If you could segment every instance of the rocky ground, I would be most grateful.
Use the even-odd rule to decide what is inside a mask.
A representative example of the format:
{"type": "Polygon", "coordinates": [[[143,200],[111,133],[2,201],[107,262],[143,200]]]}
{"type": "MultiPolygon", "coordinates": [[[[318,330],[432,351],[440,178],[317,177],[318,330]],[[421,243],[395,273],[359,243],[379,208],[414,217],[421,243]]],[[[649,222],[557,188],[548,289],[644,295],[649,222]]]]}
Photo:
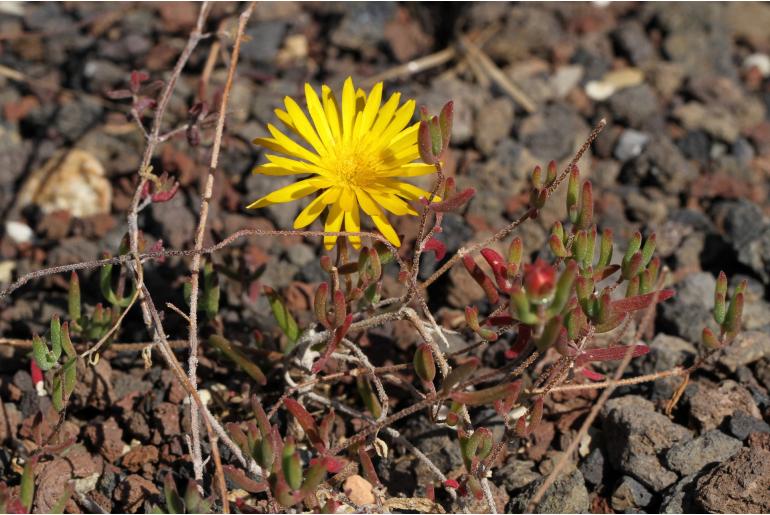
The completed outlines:
{"type": "MultiPolygon", "coordinates": [[[[662,409],[679,384],[676,377],[618,390],[607,404],[579,451],[579,459],[548,492],[538,510],[565,512],[770,512],[770,205],[767,200],[770,159],[770,5],[757,3],[705,4],[521,4],[403,5],[395,3],[304,3],[258,4],[243,44],[211,210],[209,243],[243,228],[289,228],[303,204],[293,203],[247,212],[243,206],[279,185],[283,179],[248,174],[262,156],[250,140],[261,135],[285,95],[298,95],[306,81],[337,86],[350,74],[358,83],[403,69],[398,66],[449,47],[458,49],[441,65],[390,79],[385,86],[435,110],[453,98],[456,112],[448,174],[479,191],[463,215],[448,215],[441,238],[452,253],[465,242],[480,240],[516,217],[526,201],[528,175],[535,164],[567,161],[601,117],[609,124],[581,163],[581,172],[593,180],[600,224],[625,239],[638,229],[657,232],[659,253],[672,271],[677,296],[659,309],[649,341],[653,352],[633,362],[628,374],[646,374],[689,363],[701,352],[700,332],[710,320],[716,272],[724,269],[733,282],[749,280],[744,332],[726,353],[694,375],[670,417],[662,409]],[[467,56],[477,46],[503,78],[467,56]],[[511,96],[511,83],[524,93],[511,96]]],[[[0,286],[29,271],[117,253],[144,143],[142,134],[126,115],[131,105],[114,91],[127,88],[131,70],[145,70],[151,82],[166,79],[195,22],[198,7],[190,4],[2,3],[0,14],[0,286]]],[[[85,371],[60,434],[77,437],[78,445],[65,457],[50,461],[39,476],[41,512],[53,505],[67,480],[76,478],[79,491],[107,511],[141,511],[162,502],[158,494],[167,470],[190,476],[184,432],[190,426],[183,391],[159,361],[146,371],[137,352],[113,353],[85,371]]],[[[234,339],[254,346],[254,329],[269,338],[277,333],[264,296],[248,295],[264,284],[284,292],[300,322],[309,320],[309,292],[323,277],[317,257],[323,252],[318,240],[284,237],[241,240],[214,260],[249,281],[223,279],[219,322],[234,339]]],[[[594,392],[549,397],[543,422],[529,440],[511,440],[505,462],[492,476],[499,507],[520,512],[567,445],[598,395],[594,392]]],[[[162,145],[152,164],[176,177],[182,187],[172,201],[152,205],[139,218],[149,244],[160,239],[167,249],[190,249],[197,218],[200,181],[207,167],[211,134],[204,121],[197,147],[183,131],[162,145]]],[[[49,411],[50,401],[35,392],[26,350],[1,344],[0,479],[17,485],[20,469],[15,461],[53,430],[36,415],[49,411]]],[[[22,339],[44,332],[51,315],[65,313],[67,277],[53,277],[30,283],[0,305],[0,337],[22,339]]],[[[185,124],[196,101],[215,103],[227,71],[218,52],[209,53],[214,38],[202,42],[180,79],[166,118],[167,131],[185,124]],[[208,81],[200,81],[210,54],[218,58],[208,81]]],[[[202,384],[226,418],[255,388],[218,354],[208,350],[201,364],[202,384]]],[[[432,305],[445,325],[453,324],[468,304],[484,306],[483,293],[460,266],[428,290],[432,305]]],[[[463,467],[456,440],[419,416],[404,419],[397,428],[448,474],[463,467]]],[[[395,451],[375,464],[391,495],[424,495],[422,464],[395,451]]],[[[183,259],[147,267],[147,282],[157,305],[184,305],[181,286],[188,269],[183,259]]],[[[396,326],[369,334],[369,348],[376,364],[409,362],[416,337],[396,326]]],[[[542,249],[551,223],[564,213],[561,202],[521,231],[528,250],[542,249]]],[[[241,5],[225,3],[215,6],[206,30],[232,32],[241,5]]],[[[135,312],[123,324],[119,341],[136,342],[148,339],[135,312]]],[[[85,303],[99,302],[98,273],[80,276],[85,303]]],[[[173,339],[186,337],[185,322],[168,311],[165,324],[173,339]]],[[[511,342],[501,340],[480,354],[492,366],[511,342]]],[[[396,229],[414,235],[416,220],[399,218],[396,229]]],[[[73,498],[68,509],[90,510],[86,501],[73,498]]],[[[328,392],[343,397],[352,387],[341,383],[328,392]]],[[[425,277],[438,265],[426,258],[420,273],[425,277]]],[[[282,392],[265,391],[269,404],[282,392]]],[[[488,426],[504,434],[490,414],[488,426]]]]}

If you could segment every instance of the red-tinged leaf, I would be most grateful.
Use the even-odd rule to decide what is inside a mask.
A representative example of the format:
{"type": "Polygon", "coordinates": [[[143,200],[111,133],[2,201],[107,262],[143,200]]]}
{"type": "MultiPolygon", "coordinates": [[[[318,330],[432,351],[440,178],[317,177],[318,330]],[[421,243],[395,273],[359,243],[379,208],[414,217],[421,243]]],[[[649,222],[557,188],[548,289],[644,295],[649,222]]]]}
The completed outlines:
{"type": "Polygon", "coordinates": [[[523,282],[527,294],[535,298],[541,298],[549,295],[553,290],[556,285],[556,270],[550,265],[540,258],[537,258],[534,264],[524,264],[524,275],[523,282]]]}
{"type": "Polygon", "coordinates": [[[347,316],[347,308],[346,301],[344,293],[340,290],[336,290],[332,296],[334,311],[334,317],[332,321],[335,328],[342,326],[347,316]]]}
{"type": "Polygon", "coordinates": [[[325,456],[318,458],[313,458],[308,462],[311,467],[320,462],[321,460],[327,472],[334,474],[338,473],[345,467],[345,463],[343,460],[330,456],[325,456]]]}
{"type": "MultiPolygon", "coordinates": [[[[177,181],[173,181],[173,183],[170,188],[161,190],[153,193],[151,197],[152,201],[158,203],[166,202],[170,200],[174,197],[178,190],[180,185],[177,181]]],[[[166,187],[166,185],[163,186],[166,187]]]]}
{"type": "Polygon", "coordinates": [[[442,389],[446,392],[450,391],[453,387],[462,382],[466,379],[477,369],[480,364],[479,358],[475,357],[471,357],[450,372],[446,377],[442,385],[442,389]]]}
{"type": "Polygon", "coordinates": [[[299,402],[291,398],[286,398],[283,403],[287,409],[296,419],[310,440],[319,451],[323,452],[325,447],[314,418],[299,402]]]}
{"type": "Polygon", "coordinates": [[[155,100],[148,97],[142,97],[137,100],[134,104],[134,108],[139,116],[142,116],[144,112],[148,109],[155,108],[157,104],[155,100]]]}
{"type": "Polygon", "coordinates": [[[223,471],[227,479],[233,483],[237,487],[251,493],[260,493],[268,490],[268,486],[266,482],[258,482],[251,479],[246,476],[243,471],[231,465],[223,465],[223,471]]]}
{"type": "MultiPolygon", "coordinates": [[[[460,208],[466,203],[475,195],[476,191],[474,188],[468,188],[453,197],[439,202],[434,202],[429,205],[430,209],[436,212],[449,212],[460,208]]],[[[427,199],[424,199],[422,204],[427,205],[427,199]]]]}
{"type": "Polygon", "coordinates": [[[450,142],[453,122],[453,108],[454,106],[453,101],[448,101],[443,107],[439,115],[439,123],[441,131],[442,145],[442,153],[441,157],[443,158],[443,154],[446,150],[450,142]]]}
{"type": "Polygon", "coordinates": [[[324,353],[320,359],[315,362],[311,369],[311,373],[316,374],[322,369],[326,362],[339,344],[347,333],[348,330],[352,322],[353,314],[349,312],[341,326],[334,330],[334,335],[331,339],[324,353]]]}
{"type": "Polygon", "coordinates": [[[611,308],[614,313],[623,314],[643,309],[648,307],[654,302],[662,302],[674,296],[675,292],[673,289],[665,289],[659,291],[618,300],[611,303],[611,308]]]}
{"type": "Polygon", "coordinates": [[[425,164],[435,164],[437,160],[437,156],[433,152],[433,148],[429,121],[424,120],[419,122],[418,135],[418,149],[420,157],[425,164]]]}
{"type": "Polygon", "coordinates": [[[596,271],[593,276],[594,281],[597,282],[602,281],[616,272],[620,269],[620,265],[614,264],[605,267],[602,269],[596,271]]]}
{"type": "Polygon", "coordinates": [[[432,484],[428,484],[425,488],[425,492],[426,498],[428,498],[431,502],[435,502],[435,486],[431,483],[432,484]]]}
{"type": "Polygon", "coordinates": [[[578,369],[578,373],[580,373],[590,380],[596,382],[605,380],[605,375],[599,373],[595,371],[586,365],[578,369]]]}
{"type": "Polygon", "coordinates": [[[139,71],[133,70],[130,75],[130,87],[132,92],[137,93],[142,83],[149,79],[149,74],[143,71],[139,71]]]}
{"type": "Polygon", "coordinates": [[[521,416],[517,421],[515,428],[515,431],[518,436],[525,437],[529,436],[539,424],[542,417],[544,401],[542,395],[541,397],[536,398],[530,411],[529,410],[530,418],[529,425],[526,421],[526,414],[521,416]]]}
{"type": "Polygon", "coordinates": [[[493,271],[500,270],[503,274],[506,269],[506,263],[503,257],[498,253],[494,250],[490,248],[483,248],[480,252],[489,265],[493,271]]]}
{"type": "Polygon", "coordinates": [[[492,249],[488,248],[485,248],[480,251],[482,255],[489,265],[493,273],[498,287],[505,292],[509,292],[512,285],[508,279],[508,265],[502,256],[492,249]]]}
{"type": "Polygon", "coordinates": [[[495,315],[497,316],[489,317],[484,323],[484,325],[496,326],[500,327],[501,326],[508,326],[514,324],[515,320],[509,315],[495,315]]]}
{"type": "Polygon", "coordinates": [[[494,407],[496,411],[500,416],[505,418],[517,401],[521,391],[522,383],[520,379],[511,384],[515,385],[511,389],[507,397],[494,402],[494,407]]]}
{"type": "Polygon", "coordinates": [[[22,503],[19,497],[13,497],[8,500],[6,507],[7,513],[12,514],[25,514],[30,512],[27,509],[22,503]]]}
{"type": "Polygon", "coordinates": [[[519,325],[518,330],[517,338],[512,347],[505,351],[505,357],[508,359],[514,359],[523,351],[530,340],[531,336],[531,326],[519,325]]]}
{"type": "Polygon", "coordinates": [[[133,95],[131,91],[127,89],[115,89],[117,90],[112,90],[105,93],[107,97],[114,100],[118,100],[127,98],[131,98],[133,95]]]}
{"type": "Polygon", "coordinates": [[[364,475],[367,480],[374,485],[381,484],[377,474],[374,466],[372,462],[371,458],[366,451],[363,446],[358,446],[358,452],[359,460],[363,469],[364,475]]]}
{"type": "Polygon", "coordinates": [[[31,360],[30,369],[33,385],[37,385],[39,383],[44,381],[44,376],[42,371],[34,359],[31,360]]]}
{"type": "MultiPolygon", "coordinates": [[[[615,347],[590,349],[585,351],[576,358],[575,363],[576,366],[581,366],[587,363],[596,362],[620,360],[624,358],[630,346],[613,346],[615,347]]],[[[633,346],[632,357],[638,357],[648,353],[650,349],[646,344],[638,344],[633,346]]]]}
{"type": "Polygon", "coordinates": [[[480,390],[468,392],[455,392],[451,393],[450,397],[453,401],[470,406],[475,406],[491,404],[498,400],[509,397],[519,390],[521,383],[515,382],[500,385],[480,390]]]}
{"type": "Polygon", "coordinates": [[[499,294],[491,280],[476,264],[472,256],[467,255],[463,257],[463,263],[467,270],[473,278],[482,288],[487,296],[488,299],[491,304],[497,304],[499,301],[499,294]]]}
{"type": "Polygon", "coordinates": [[[446,246],[440,241],[432,237],[426,241],[423,247],[423,251],[430,251],[434,252],[436,261],[439,262],[445,258],[446,252],[446,246]]]}
{"type": "Polygon", "coordinates": [[[444,481],[444,486],[448,488],[459,489],[460,485],[458,481],[454,479],[448,479],[444,481]]]}

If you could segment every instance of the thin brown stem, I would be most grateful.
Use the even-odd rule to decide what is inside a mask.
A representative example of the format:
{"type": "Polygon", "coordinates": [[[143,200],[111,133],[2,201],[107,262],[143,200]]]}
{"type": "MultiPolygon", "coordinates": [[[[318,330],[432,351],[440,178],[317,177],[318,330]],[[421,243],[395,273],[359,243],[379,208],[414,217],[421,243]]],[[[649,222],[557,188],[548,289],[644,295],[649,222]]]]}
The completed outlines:
{"type": "MultiPolygon", "coordinates": [[[[226,111],[240,52],[241,43],[246,25],[255,7],[255,2],[250,2],[248,6],[239,17],[239,21],[226,81],[219,108],[219,112],[209,169],[201,199],[201,205],[195,239],[194,250],[202,250],[208,216],[209,206],[213,191],[214,177],[216,172],[224,129],[226,111]]],[[[189,321],[190,354],[188,362],[188,375],[193,388],[197,388],[198,340],[198,322],[197,317],[199,290],[199,275],[201,260],[201,253],[196,253],[192,258],[190,286],[191,285],[189,321]]],[[[199,413],[197,407],[194,403],[190,403],[192,444],[191,448],[195,475],[196,480],[201,481],[203,476],[203,463],[200,438],[200,430],[199,413]]]]}

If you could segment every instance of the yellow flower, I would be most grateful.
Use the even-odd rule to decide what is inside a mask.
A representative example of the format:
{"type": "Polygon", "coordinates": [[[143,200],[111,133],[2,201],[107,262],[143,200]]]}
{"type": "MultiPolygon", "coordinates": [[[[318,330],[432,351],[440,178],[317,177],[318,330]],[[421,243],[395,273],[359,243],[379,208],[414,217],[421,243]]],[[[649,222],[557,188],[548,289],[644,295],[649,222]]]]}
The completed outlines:
{"type": "MultiPolygon", "coordinates": [[[[267,154],[268,163],[256,167],[252,172],[272,176],[311,175],[275,191],[250,204],[247,208],[261,208],[272,204],[289,202],[320,192],[300,213],[294,221],[294,229],[304,228],[314,222],[324,210],[328,209],[324,230],[332,232],[360,232],[360,208],[370,217],[379,231],[395,246],[401,245],[398,236],[381,208],[396,215],[418,214],[407,202],[430,196],[428,192],[401,179],[429,174],[435,171],[435,166],[414,162],[419,156],[417,141],[418,122],[408,127],[414,113],[415,102],[411,99],[399,107],[400,93],[395,93],[382,104],[383,83],[377,83],[367,95],[362,89],[355,90],[350,76],[343,85],[341,106],[330,88],[323,85],[321,99],[308,83],[304,87],[310,120],[294,99],[287,96],[285,102],[286,110],[275,109],[278,119],[306,145],[300,145],[270,123],[268,129],[273,137],[255,139],[254,143],[280,155],[267,154]]],[[[326,249],[331,249],[336,244],[337,236],[324,236],[326,249]]],[[[356,249],[360,246],[360,237],[349,237],[356,249]]]]}

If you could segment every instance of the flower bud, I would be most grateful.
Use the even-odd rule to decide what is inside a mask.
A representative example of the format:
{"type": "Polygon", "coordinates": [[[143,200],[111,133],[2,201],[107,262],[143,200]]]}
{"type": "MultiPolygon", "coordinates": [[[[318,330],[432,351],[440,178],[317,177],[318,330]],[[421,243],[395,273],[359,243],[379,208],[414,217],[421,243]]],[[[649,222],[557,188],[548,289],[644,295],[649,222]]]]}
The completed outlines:
{"type": "Polygon", "coordinates": [[[523,283],[527,294],[531,301],[535,303],[542,303],[552,294],[556,283],[556,272],[554,268],[538,257],[534,264],[524,264],[524,276],[523,283]]]}

